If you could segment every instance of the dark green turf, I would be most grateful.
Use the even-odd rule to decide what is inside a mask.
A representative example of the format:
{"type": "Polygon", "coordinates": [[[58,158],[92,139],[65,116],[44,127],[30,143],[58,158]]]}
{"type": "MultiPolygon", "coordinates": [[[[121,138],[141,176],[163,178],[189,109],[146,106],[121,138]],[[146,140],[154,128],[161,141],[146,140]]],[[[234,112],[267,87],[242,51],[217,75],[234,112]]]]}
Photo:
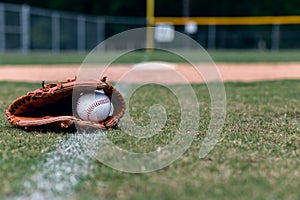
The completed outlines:
{"type": "MultiPolygon", "coordinates": [[[[236,62],[240,63],[259,62],[300,62],[300,51],[298,50],[266,51],[242,50],[219,50],[217,51],[210,51],[209,54],[215,62],[236,62]]],[[[54,54],[52,53],[40,53],[32,53],[26,54],[14,53],[0,54],[0,65],[21,65],[44,64],[50,65],[59,64],[81,64],[89,53],[67,52],[63,52],[54,54]]],[[[172,55],[172,54],[160,51],[151,52],[139,51],[122,56],[122,52],[105,52],[95,53],[89,57],[88,62],[100,63],[105,63],[109,64],[110,62],[121,63],[137,63],[145,61],[155,61],[178,62],[186,62],[181,57],[172,55]],[[116,61],[115,58],[119,58],[116,61]]],[[[182,52],[183,56],[191,58],[191,61],[196,62],[205,62],[209,59],[203,55],[205,54],[199,55],[198,51],[183,50],[182,52]]]]}
{"type": "MultiPolygon", "coordinates": [[[[210,118],[209,116],[210,100],[205,85],[193,85],[200,103],[201,120],[199,128],[199,136],[181,158],[168,167],[152,173],[140,174],[133,174],[123,173],[105,166],[96,160],[95,166],[89,175],[83,179],[76,188],[74,199],[215,199],[300,199],[300,172],[300,97],[299,93],[300,81],[273,81],[250,83],[226,83],[227,101],[227,119],[219,142],[208,156],[201,160],[198,159],[198,153],[210,118]]],[[[36,170],[31,167],[43,160],[47,152],[53,150],[60,139],[65,139],[69,136],[64,134],[50,133],[26,132],[12,127],[8,124],[3,113],[0,117],[0,199],[12,196],[20,190],[22,181],[28,177],[36,170]]],[[[127,135],[120,134],[120,130],[109,131],[109,135],[112,140],[121,147],[145,152],[153,150],[159,145],[165,145],[172,140],[172,130],[177,127],[179,110],[176,99],[162,88],[158,89],[152,86],[140,90],[132,100],[132,115],[141,125],[149,122],[145,109],[153,103],[159,103],[165,105],[168,115],[168,123],[161,135],[147,140],[137,140],[127,135]],[[161,90],[164,94],[159,102],[155,102],[151,97],[157,95],[157,90],[161,90]]],[[[40,87],[40,84],[28,84],[0,82],[0,107],[2,113],[13,99],[36,87],[40,87]]]]}

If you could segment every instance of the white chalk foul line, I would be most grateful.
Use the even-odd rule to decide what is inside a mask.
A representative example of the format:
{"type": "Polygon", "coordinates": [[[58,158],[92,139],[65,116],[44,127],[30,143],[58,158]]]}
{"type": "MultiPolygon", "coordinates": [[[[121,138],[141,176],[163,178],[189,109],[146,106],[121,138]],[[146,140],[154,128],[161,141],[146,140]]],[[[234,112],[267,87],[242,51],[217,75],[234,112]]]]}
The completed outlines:
{"type": "Polygon", "coordinates": [[[36,167],[41,170],[30,178],[31,179],[25,181],[23,190],[20,195],[13,199],[29,199],[33,200],[50,199],[65,199],[72,196],[74,189],[81,179],[90,173],[94,166],[94,161],[91,157],[95,152],[95,148],[90,148],[91,144],[94,144],[96,140],[99,146],[99,141],[106,137],[106,133],[102,131],[98,131],[93,133],[83,133],[71,135],[69,139],[60,143],[55,151],[48,153],[45,160],[36,167]]]}

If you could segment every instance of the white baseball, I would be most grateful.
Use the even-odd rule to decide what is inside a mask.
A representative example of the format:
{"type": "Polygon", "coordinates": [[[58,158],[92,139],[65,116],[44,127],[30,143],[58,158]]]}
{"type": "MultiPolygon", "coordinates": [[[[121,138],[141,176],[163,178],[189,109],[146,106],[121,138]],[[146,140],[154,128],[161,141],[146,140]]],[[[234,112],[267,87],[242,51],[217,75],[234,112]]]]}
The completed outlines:
{"type": "Polygon", "coordinates": [[[83,120],[88,121],[99,122],[105,120],[109,115],[111,109],[111,105],[109,97],[104,94],[103,92],[95,90],[95,93],[90,93],[82,95],[78,100],[77,105],[77,113],[79,117],[83,120]]]}

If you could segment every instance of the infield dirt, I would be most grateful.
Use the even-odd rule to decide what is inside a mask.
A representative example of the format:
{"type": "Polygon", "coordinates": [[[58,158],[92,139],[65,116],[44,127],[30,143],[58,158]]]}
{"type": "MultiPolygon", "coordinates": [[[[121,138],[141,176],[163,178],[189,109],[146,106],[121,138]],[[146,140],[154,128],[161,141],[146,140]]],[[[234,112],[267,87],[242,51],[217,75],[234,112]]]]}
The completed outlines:
{"type": "MultiPolygon", "coordinates": [[[[217,64],[221,79],[225,82],[235,82],[239,81],[246,82],[268,80],[293,79],[300,79],[300,63],[295,63],[290,63],[217,63],[217,64]]],[[[0,67],[0,80],[5,81],[20,81],[31,82],[52,81],[63,81],[67,79],[73,78],[77,75],[80,65],[8,65],[0,67]]],[[[195,73],[195,68],[194,68],[187,64],[180,64],[176,63],[171,65],[175,66],[170,70],[160,69],[156,68],[152,70],[147,69],[139,71],[138,76],[134,80],[134,82],[143,82],[149,80],[155,81],[157,79],[166,83],[179,83],[169,72],[175,70],[186,78],[190,83],[200,83],[204,82],[199,73],[195,73]],[[151,73],[158,74],[160,75],[156,77],[151,76],[151,73]]],[[[117,65],[108,67],[103,75],[108,76],[110,81],[114,82],[119,80],[121,76],[130,71],[133,67],[133,65],[117,65]]],[[[105,69],[105,66],[98,66],[100,71],[105,69]]]]}

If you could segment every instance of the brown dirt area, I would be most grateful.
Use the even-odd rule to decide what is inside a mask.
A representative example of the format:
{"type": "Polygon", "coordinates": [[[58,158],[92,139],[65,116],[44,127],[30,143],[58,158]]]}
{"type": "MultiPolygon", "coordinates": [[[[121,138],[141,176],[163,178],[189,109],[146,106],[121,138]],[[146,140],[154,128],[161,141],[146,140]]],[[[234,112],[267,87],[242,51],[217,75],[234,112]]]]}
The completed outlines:
{"type": "MultiPolygon", "coordinates": [[[[235,82],[239,81],[246,82],[268,80],[293,79],[300,79],[300,63],[217,63],[217,64],[221,79],[225,82],[235,82]]],[[[31,66],[21,65],[17,66],[9,65],[9,66],[0,66],[0,81],[18,81],[33,82],[50,81],[48,82],[57,81],[63,81],[67,79],[75,77],[80,69],[80,65],[35,65],[31,66]]],[[[185,77],[190,83],[202,83],[203,80],[199,74],[195,70],[195,69],[187,64],[171,64],[174,66],[173,70],[157,69],[149,70],[139,70],[139,72],[135,74],[135,78],[131,79],[134,82],[154,81],[159,80],[166,83],[175,83],[180,82],[176,77],[172,75],[175,71],[185,77]],[[156,75],[156,78],[151,74],[156,75]]],[[[120,80],[121,76],[133,69],[133,65],[118,65],[114,66],[110,66],[103,74],[108,76],[110,81],[114,82],[120,80]]],[[[100,70],[104,71],[105,66],[97,66],[100,70]]]]}

